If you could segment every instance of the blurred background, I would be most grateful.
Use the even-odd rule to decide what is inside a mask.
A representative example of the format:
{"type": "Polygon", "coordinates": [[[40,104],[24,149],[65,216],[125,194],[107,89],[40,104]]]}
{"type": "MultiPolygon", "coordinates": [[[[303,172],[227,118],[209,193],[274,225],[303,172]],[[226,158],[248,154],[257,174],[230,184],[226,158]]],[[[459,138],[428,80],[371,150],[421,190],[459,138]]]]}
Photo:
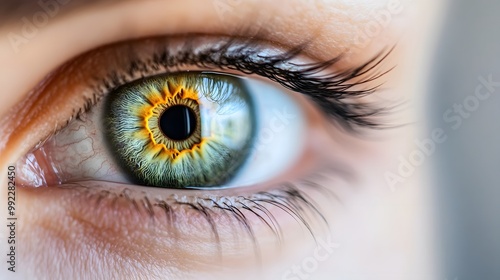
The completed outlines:
{"type": "Polygon", "coordinates": [[[500,33],[497,29],[500,25],[500,1],[490,0],[452,0],[449,4],[435,57],[434,71],[430,72],[431,86],[427,100],[432,117],[428,124],[428,131],[438,127],[443,128],[449,137],[436,151],[431,169],[435,179],[436,204],[438,211],[437,228],[439,232],[438,243],[442,253],[442,279],[500,279],[500,148],[500,57],[500,33]]]}

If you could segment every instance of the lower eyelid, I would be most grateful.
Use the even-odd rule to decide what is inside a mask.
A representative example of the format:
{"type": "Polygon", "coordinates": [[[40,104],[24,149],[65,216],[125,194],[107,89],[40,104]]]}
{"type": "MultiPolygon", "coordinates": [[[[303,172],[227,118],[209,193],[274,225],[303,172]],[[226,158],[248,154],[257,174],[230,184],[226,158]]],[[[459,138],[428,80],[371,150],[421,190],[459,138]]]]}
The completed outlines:
{"type": "MultiPolygon", "coordinates": [[[[306,188],[299,183],[280,186],[266,193],[234,196],[212,195],[208,196],[206,192],[198,196],[183,196],[181,191],[166,199],[128,189],[106,186],[101,182],[83,182],[76,184],[63,185],[55,188],[31,189],[22,189],[26,194],[35,196],[38,204],[46,200],[58,205],[53,213],[46,216],[63,218],[64,222],[71,225],[72,234],[86,236],[86,243],[95,238],[100,238],[99,243],[105,244],[137,237],[134,243],[141,244],[155,244],[165,250],[173,246],[189,256],[191,261],[202,257],[197,250],[189,251],[195,242],[206,249],[206,253],[212,256],[222,254],[246,256],[255,255],[261,242],[278,244],[284,233],[280,231],[293,225],[310,227],[321,220],[321,213],[314,209],[314,201],[308,197],[318,190],[318,186],[306,188]],[[261,240],[264,236],[275,235],[272,239],[261,240]]],[[[140,251],[141,247],[134,249],[140,251]]],[[[310,234],[316,234],[314,230],[310,234]]]]}

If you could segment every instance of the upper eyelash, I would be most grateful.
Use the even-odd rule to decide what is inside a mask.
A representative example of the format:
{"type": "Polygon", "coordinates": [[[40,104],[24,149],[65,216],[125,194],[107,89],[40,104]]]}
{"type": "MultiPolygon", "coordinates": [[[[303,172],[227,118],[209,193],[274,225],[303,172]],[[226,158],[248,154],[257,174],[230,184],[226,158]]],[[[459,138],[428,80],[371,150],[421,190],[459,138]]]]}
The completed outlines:
{"type": "Polygon", "coordinates": [[[342,59],[343,54],[326,61],[304,64],[296,64],[291,61],[301,54],[308,44],[304,44],[278,54],[267,56],[258,56],[260,61],[255,61],[251,57],[265,49],[251,39],[242,42],[235,38],[229,40],[211,48],[196,53],[187,36],[182,51],[173,54],[169,52],[168,43],[163,47],[155,51],[150,59],[143,59],[133,58],[128,69],[121,71],[113,71],[106,77],[100,79],[100,84],[93,89],[96,93],[93,98],[87,100],[84,106],[73,115],[77,117],[86,112],[98,101],[103,94],[131,81],[129,77],[139,74],[146,76],[150,73],[162,69],[166,71],[179,65],[190,65],[208,69],[236,70],[245,74],[256,74],[276,82],[286,88],[295,92],[309,96],[328,115],[339,121],[341,125],[349,130],[353,130],[358,127],[365,127],[378,128],[384,126],[375,118],[386,112],[387,108],[380,108],[372,104],[361,103],[354,100],[375,92],[381,84],[364,89],[360,89],[360,85],[375,81],[390,71],[377,72],[378,66],[389,56],[393,48],[379,52],[371,59],[361,65],[339,72],[328,72],[330,68],[342,59]],[[295,69],[284,69],[285,65],[294,66],[295,69]],[[318,74],[322,71],[327,71],[323,74],[318,74]]]}
{"type": "MultiPolygon", "coordinates": [[[[261,47],[250,41],[232,50],[233,44],[239,44],[234,38],[219,47],[212,48],[205,52],[195,55],[189,49],[182,51],[183,55],[177,57],[177,63],[190,63],[200,67],[208,67],[214,65],[222,69],[237,70],[246,74],[256,74],[267,78],[278,83],[286,88],[301,94],[309,95],[327,114],[340,120],[345,127],[351,129],[355,126],[368,127],[377,127],[382,124],[373,121],[372,117],[382,112],[383,108],[374,108],[367,104],[357,104],[348,101],[373,93],[380,86],[376,86],[366,89],[352,89],[353,87],[373,81],[388,73],[393,68],[381,73],[373,73],[392,51],[380,52],[368,61],[361,65],[338,73],[329,73],[318,75],[320,71],[328,69],[341,60],[342,55],[338,56],[326,61],[308,64],[300,64],[290,63],[290,65],[296,66],[296,70],[284,69],[278,65],[284,65],[288,63],[294,58],[300,55],[307,46],[307,44],[300,45],[280,54],[268,56],[259,56],[263,61],[255,61],[249,58],[261,51],[261,47]]],[[[163,65],[172,63],[166,47],[160,56],[155,57],[153,62],[163,65]]]]}

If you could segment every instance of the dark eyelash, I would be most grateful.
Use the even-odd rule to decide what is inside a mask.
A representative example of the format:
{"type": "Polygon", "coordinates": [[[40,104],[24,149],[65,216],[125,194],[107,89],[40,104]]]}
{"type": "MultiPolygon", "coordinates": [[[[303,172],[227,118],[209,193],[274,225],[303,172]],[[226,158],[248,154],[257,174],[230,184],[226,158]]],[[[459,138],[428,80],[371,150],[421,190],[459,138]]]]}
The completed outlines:
{"type": "MultiPolygon", "coordinates": [[[[359,104],[351,103],[352,99],[362,97],[374,92],[378,86],[367,89],[355,90],[354,87],[373,81],[386,74],[389,70],[385,72],[372,74],[384,59],[389,55],[392,50],[380,53],[370,60],[362,65],[339,73],[329,73],[318,75],[321,71],[326,70],[341,60],[342,55],[323,62],[307,64],[290,64],[295,66],[299,69],[293,70],[282,69],[283,65],[289,64],[292,59],[300,55],[305,48],[306,44],[299,46],[281,54],[263,57],[259,56],[263,61],[255,61],[249,58],[263,50],[250,42],[233,50],[230,50],[234,41],[232,40],[220,47],[210,49],[195,56],[188,49],[178,58],[177,63],[191,63],[201,67],[208,67],[214,65],[222,69],[228,69],[237,70],[246,74],[256,74],[272,80],[293,91],[310,96],[323,110],[331,116],[344,121],[341,123],[351,129],[355,125],[373,127],[380,126],[370,118],[383,111],[365,104],[359,104]]],[[[164,51],[160,56],[155,56],[154,62],[166,65],[171,62],[168,52],[164,51]]]]}
{"type": "Polygon", "coordinates": [[[152,199],[145,193],[139,197],[130,189],[124,189],[118,192],[104,189],[95,185],[78,182],[57,186],[64,189],[76,190],[87,203],[94,203],[96,211],[102,204],[116,205],[120,200],[124,200],[140,214],[145,214],[153,221],[164,218],[172,228],[176,230],[176,206],[184,207],[193,211],[200,215],[206,220],[214,238],[219,254],[222,254],[218,225],[214,218],[218,215],[224,215],[234,220],[241,226],[253,243],[256,257],[260,258],[257,238],[254,233],[252,224],[249,219],[250,214],[257,217],[274,235],[278,244],[282,244],[283,234],[278,220],[269,208],[271,206],[278,208],[285,212],[306,228],[312,238],[316,241],[316,231],[313,225],[314,218],[328,228],[328,222],[311,198],[301,189],[310,187],[311,191],[326,192],[334,195],[331,190],[314,183],[314,175],[308,179],[295,183],[287,183],[270,191],[265,191],[247,196],[227,197],[223,196],[217,197],[192,197],[191,201],[181,201],[175,196],[171,196],[165,199],[152,199]],[[161,217],[157,213],[164,213],[165,217],[161,217]]]}
{"type": "MultiPolygon", "coordinates": [[[[308,95],[328,115],[339,121],[347,130],[353,130],[357,127],[367,127],[378,128],[384,126],[375,119],[388,110],[366,103],[360,103],[357,99],[368,95],[376,91],[380,85],[364,89],[359,88],[365,84],[377,80],[392,69],[382,72],[376,71],[393,49],[382,51],[366,62],[359,66],[339,72],[330,72],[330,68],[342,59],[343,55],[338,56],[326,61],[307,64],[296,64],[291,61],[303,52],[307,44],[300,45],[285,52],[267,56],[255,56],[260,52],[266,49],[251,39],[242,42],[238,39],[231,39],[195,53],[192,41],[186,36],[186,41],[182,49],[174,54],[169,50],[168,41],[163,48],[157,49],[151,59],[133,59],[126,74],[133,77],[136,73],[145,76],[150,72],[162,69],[167,71],[179,65],[190,65],[207,69],[236,70],[245,74],[256,74],[267,78],[278,83],[284,87],[298,93],[308,95]],[[286,70],[286,66],[296,68],[286,70]]],[[[127,82],[127,76],[113,71],[109,76],[102,80],[104,87],[95,91],[108,92],[127,82]]],[[[82,112],[87,111],[99,99],[94,97],[93,101],[89,99],[82,112]]],[[[136,56],[131,52],[130,56],[134,58],[136,56]]]]}

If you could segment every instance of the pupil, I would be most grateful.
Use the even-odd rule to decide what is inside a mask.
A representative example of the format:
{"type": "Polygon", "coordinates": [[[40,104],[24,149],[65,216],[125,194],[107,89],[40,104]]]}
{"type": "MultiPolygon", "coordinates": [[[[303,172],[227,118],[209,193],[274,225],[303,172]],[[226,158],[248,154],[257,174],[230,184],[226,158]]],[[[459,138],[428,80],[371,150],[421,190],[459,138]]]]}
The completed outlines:
{"type": "Polygon", "coordinates": [[[165,110],[161,116],[159,122],[160,127],[165,136],[171,139],[180,141],[189,138],[194,131],[196,127],[196,117],[194,112],[189,107],[182,105],[175,105],[165,110]]]}

